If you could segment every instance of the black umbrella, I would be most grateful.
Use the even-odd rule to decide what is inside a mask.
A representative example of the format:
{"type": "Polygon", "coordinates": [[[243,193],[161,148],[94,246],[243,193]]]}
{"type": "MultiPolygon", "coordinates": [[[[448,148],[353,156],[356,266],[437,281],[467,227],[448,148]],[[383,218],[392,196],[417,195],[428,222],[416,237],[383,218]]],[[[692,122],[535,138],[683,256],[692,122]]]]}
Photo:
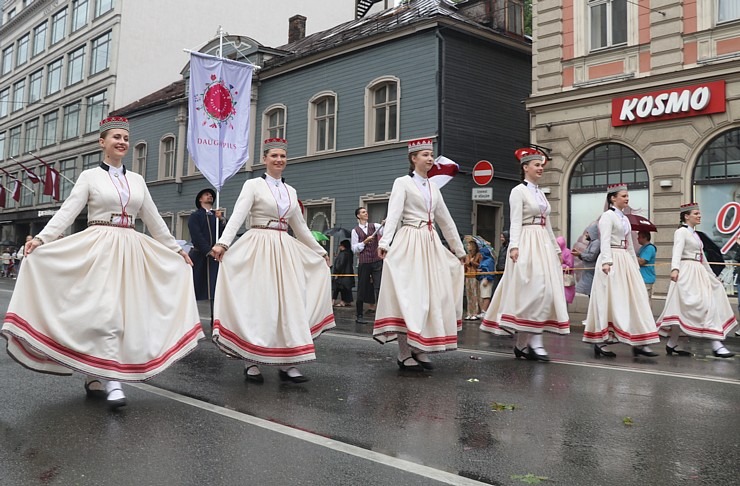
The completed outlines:
{"type": "Polygon", "coordinates": [[[1,242],[0,241],[0,246],[15,246],[16,244],[16,242],[10,240],[6,240],[1,242]]]}
{"type": "Polygon", "coordinates": [[[344,228],[338,227],[334,227],[324,231],[324,234],[328,236],[332,236],[336,237],[340,239],[348,239],[351,235],[351,231],[344,228]]]}
{"type": "Polygon", "coordinates": [[[719,247],[704,233],[700,231],[696,231],[702,241],[705,258],[710,262],[715,262],[714,264],[710,264],[710,267],[716,276],[720,276],[726,265],[716,262],[723,262],[724,258],[719,247]]]}

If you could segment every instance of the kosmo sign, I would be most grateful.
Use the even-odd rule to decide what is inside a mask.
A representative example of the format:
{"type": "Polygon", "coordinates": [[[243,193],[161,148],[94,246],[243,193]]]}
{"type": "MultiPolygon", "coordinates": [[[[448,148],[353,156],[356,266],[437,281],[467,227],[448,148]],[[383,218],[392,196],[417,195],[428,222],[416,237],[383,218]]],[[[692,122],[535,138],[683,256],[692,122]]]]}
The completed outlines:
{"type": "Polygon", "coordinates": [[[612,126],[619,126],[670,119],[681,118],[725,112],[725,80],[647,93],[628,97],[616,98],[612,100],[612,126]]]}

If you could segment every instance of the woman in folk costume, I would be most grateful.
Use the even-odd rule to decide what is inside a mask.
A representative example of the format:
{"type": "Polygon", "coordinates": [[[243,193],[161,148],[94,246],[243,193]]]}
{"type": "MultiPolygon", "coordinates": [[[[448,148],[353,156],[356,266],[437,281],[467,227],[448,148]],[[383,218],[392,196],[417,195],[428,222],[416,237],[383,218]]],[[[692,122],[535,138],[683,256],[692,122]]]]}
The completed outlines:
{"type": "Polygon", "coordinates": [[[457,349],[457,333],[461,328],[465,251],[455,225],[436,184],[428,179],[428,173],[433,164],[433,141],[429,139],[409,141],[408,148],[411,173],[395,180],[389,201],[384,233],[378,245],[378,255],[384,259],[382,280],[373,332],[375,339],[382,343],[398,338],[399,349],[397,364],[403,370],[421,371],[434,368],[427,354],[457,349]],[[454,256],[442,243],[435,229],[436,221],[454,254],[454,256]]]}
{"type": "Polygon", "coordinates": [[[680,331],[691,337],[711,339],[714,357],[729,358],[735,355],[726,349],[722,341],[736,325],[738,324],[722,283],[711,270],[704,254],[702,241],[695,228],[701,223],[701,214],[698,203],[681,205],[680,219],[681,227],[675,231],[671,267],[671,282],[663,312],[657,322],[660,334],[669,338],[666,348],[667,355],[691,356],[688,351],[676,349],[680,331]]]}
{"type": "Polygon", "coordinates": [[[8,341],[8,352],[21,364],[36,371],[68,375],[74,370],[88,375],[84,386],[89,396],[104,397],[113,409],[126,404],[120,381],[139,382],[152,377],[193,350],[203,336],[194,295],[190,258],[178,245],[160,216],[142,177],[127,170],[121,161],[129,149],[129,126],[126,118],[112,117],[100,122],[100,143],[105,160],[97,167],[83,171],[60,209],[39,234],[26,244],[26,258],[1,331],[8,341]],[[87,204],[88,229],[64,238],[57,239],[87,204]],[[154,239],[134,230],[137,215],[143,220],[154,239]]]}
{"type": "Polygon", "coordinates": [[[543,331],[559,334],[569,334],[569,319],[563,286],[562,255],[551,227],[549,215],[551,210],[550,204],[537,185],[542,176],[547,160],[543,154],[533,149],[518,149],[515,153],[521,165],[523,182],[511,191],[509,200],[510,210],[509,248],[503,277],[494,294],[481,326],[481,330],[499,335],[506,335],[516,332],[517,336],[514,352],[517,358],[522,357],[532,360],[549,361],[549,357],[543,345],[543,331]]]}
{"type": "Polygon", "coordinates": [[[609,209],[603,213],[599,220],[599,228],[601,251],[596,263],[596,268],[586,320],[583,341],[594,344],[595,356],[616,357],[615,353],[607,349],[607,344],[617,341],[632,345],[633,356],[658,356],[647,345],[659,342],[647,291],[640,273],[633,245],[631,233],[631,224],[622,211],[628,206],[629,198],[627,184],[612,184],[607,187],[607,202],[609,209]]]}
{"type": "Polygon", "coordinates": [[[335,326],[331,297],[331,284],[328,255],[311,234],[303,217],[295,189],[284,182],[282,176],[287,160],[287,140],[274,138],[265,140],[263,158],[267,172],[261,177],[248,180],[244,183],[230,219],[212,253],[221,264],[215,292],[213,341],[227,355],[245,360],[245,377],[247,381],[262,383],[264,379],[258,364],[279,366],[280,380],[298,383],[309,381],[295,365],[316,360],[313,340],[323,332],[335,326]],[[237,232],[248,216],[250,223],[249,231],[230,247],[237,232]],[[290,226],[297,239],[287,233],[290,226]]]}

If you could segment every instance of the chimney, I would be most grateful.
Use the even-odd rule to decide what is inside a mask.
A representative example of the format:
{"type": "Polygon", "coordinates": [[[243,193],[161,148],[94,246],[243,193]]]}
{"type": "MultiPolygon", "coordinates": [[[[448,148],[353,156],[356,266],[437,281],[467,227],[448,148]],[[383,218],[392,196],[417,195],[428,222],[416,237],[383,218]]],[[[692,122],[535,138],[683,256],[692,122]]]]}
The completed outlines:
{"type": "Polygon", "coordinates": [[[307,18],[301,15],[295,15],[289,19],[288,43],[292,43],[300,40],[305,38],[306,28],[306,22],[307,18]]]}

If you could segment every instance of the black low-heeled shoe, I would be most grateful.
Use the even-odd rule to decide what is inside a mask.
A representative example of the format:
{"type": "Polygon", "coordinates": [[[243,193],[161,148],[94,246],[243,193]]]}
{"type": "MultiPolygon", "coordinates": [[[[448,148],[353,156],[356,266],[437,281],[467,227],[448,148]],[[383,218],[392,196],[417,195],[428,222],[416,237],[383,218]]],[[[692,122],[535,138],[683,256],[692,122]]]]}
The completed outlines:
{"type": "Polygon", "coordinates": [[[403,360],[397,360],[397,363],[400,369],[406,371],[423,371],[423,369],[422,365],[417,362],[417,364],[413,365],[408,365],[407,366],[406,361],[411,359],[411,360],[415,359],[411,356],[409,357],[408,357],[403,360]]]}
{"type": "Polygon", "coordinates": [[[603,357],[607,357],[611,358],[616,357],[616,353],[613,352],[608,350],[604,350],[603,347],[607,345],[599,346],[598,344],[594,344],[594,354],[596,358],[603,357]]]}
{"type": "Polygon", "coordinates": [[[303,375],[294,376],[290,376],[287,371],[279,370],[279,377],[281,381],[290,381],[294,383],[304,383],[309,381],[309,378],[303,375]]]}
{"type": "Polygon", "coordinates": [[[251,382],[260,384],[264,383],[264,377],[261,373],[257,374],[250,374],[249,375],[248,370],[253,367],[255,367],[258,365],[252,365],[245,369],[244,370],[245,380],[251,382]]]}
{"type": "Polygon", "coordinates": [[[731,358],[735,356],[735,353],[732,353],[725,348],[723,349],[727,352],[725,353],[720,353],[716,350],[711,351],[715,357],[722,358],[731,358]]]}
{"type": "Polygon", "coordinates": [[[677,345],[673,347],[668,347],[670,346],[666,345],[666,351],[667,355],[671,356],[671,355],[675,354],[679,356],[690,356],[693,355],[689,352],[684,350],[680,350],[676,349],[677,345]]]}
{"type": "Polygon", "coordinates": [[[428,370],[433,370],[435,367],[431,361],[422,361],[418,359],[417,354],[412,353],[412,357],[416,360],[423,369],[428,370]]]}
{"type": "Polygon", "coordinates": [[[633,346],[632,348],[632,352],[634,357],[642,356],[651,357],[655,357],[660,356],[656,353],[652,351],[648,351],[641,347],[633,346]]]}
{"type": "Polygon", "coordinates": [[[103,386],[102,381],[95,379],[85,382],[84,387],[87,397],[95,399],[102,399],[107,398],[107,393],[104,388],[100,389],[91,389],[90,386],[91,384],[96,383],[103,386]]]}
{"type": "Polygon", "coordinates": [[[529,351],[527,351],[527,359],[535,361],[549,362],[550,360],[549,355],[545,354],[539,354],[534,351],[534,349],[546,349],[543,347],[534,348],[528,347],[529,351]]]}
{"type": "Polygon", "coordinates": [[[534,358],[531,358],[529,352],[530,354],[529,347],[527,346],[523,347],[525,348],[520,349],[515,346],[514,347],[514,352],[515,358],[524,358],[528,360],[532,360],[534,358]]]}

